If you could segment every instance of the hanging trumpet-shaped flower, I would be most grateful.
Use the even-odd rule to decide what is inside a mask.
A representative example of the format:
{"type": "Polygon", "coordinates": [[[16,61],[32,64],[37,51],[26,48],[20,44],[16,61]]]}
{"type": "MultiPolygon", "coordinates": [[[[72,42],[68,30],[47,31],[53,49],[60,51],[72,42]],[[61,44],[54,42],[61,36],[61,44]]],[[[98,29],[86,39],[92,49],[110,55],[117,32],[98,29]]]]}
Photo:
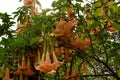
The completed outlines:
{"type": "Polygon", "coordinates": [[[18,70],[13,73],[20,76],[20,80],[23,80],[23,71],[20,70],[20,66],[21,67],[19,63],[18,64],[18,70]]]}
{"type": "Polygon", "coordinates": [[[22,58],[22,66],[21,64],[20,69],[25,70],[26,68],[26,63],[24,55],[22,58]]]}
{"type": "Polygon", "coordinates": [[[18,70],[13,73],[19,75],[23,73],[20,69],[20,64],[18,62],[18,70]]]}
{"type": "Polygon", "coordinates": [[[53,59],[54,69],[56,69],[62,65],[63,63],[64,62],[60,62],[58,61],[54,51],[53,52],[53,59]]]}
{"type": "MultiPolygon", "coordinates": [[[[40,52],[38,50],[37,54],[38,52],[37,58],[36,58],[34,66],[36,70],[39,70],[40,60],[40,52]]],[[[42,56],[44,56],[43,54],[42,56]]]]}
{"type": "Polygon", "coordinates": [[[34,72],[32,70],[30,63],[30,59],[28,58],[26,67],[27,67],[24,73],[25,75],[30,76],[34,74],[34,72]]]}
{"type": "Polygon", "coordinates": [[[65,55],[64,60],[67,62],[71,62],[72,58],[69,54],[69,52],[66,52],[65,55]]]}
{"type": "Polygon", "coordinates": [[[14,79],[10,79],[10,72],[9,68],[6,68],[5,71],[5,75],[2,80],[12,80],[14,79]]]}
{"type": "Polygon", "coordinates": [[[29,6],[36,1],[34,0],[24,0],[23,2],[25,6],[29,6]]]}
{"type": "MultiPolygon", "coordinates": [[[[47,51],[47,53],[46,53],[46,60],[44,61],[44,59],[43,60],[42,59],[39,68],[41,72],[51,72],[51,71],[54,71],[54,65],[51,63],[50,56],[49,56],[49,52],[47,51]]],[[[42,58],[45,56],[42,56],[42,58]]],[[[44,55],[44,54],[43,54],[44,55]]]]}

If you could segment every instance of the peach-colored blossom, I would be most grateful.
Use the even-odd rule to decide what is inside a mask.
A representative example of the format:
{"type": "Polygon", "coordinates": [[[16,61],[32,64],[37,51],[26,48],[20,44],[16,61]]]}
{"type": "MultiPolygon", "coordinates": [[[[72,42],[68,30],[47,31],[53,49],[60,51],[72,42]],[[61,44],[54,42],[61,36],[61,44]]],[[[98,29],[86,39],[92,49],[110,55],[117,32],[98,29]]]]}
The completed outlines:
{"type": "Polygon", "coordinates": [[[54,67],[54,69],[56,69],[61,66],[64,62],[60,62],[58,61],[54,51],[53,52],[53,59],[54,63],[53,61],[54,67]]]}

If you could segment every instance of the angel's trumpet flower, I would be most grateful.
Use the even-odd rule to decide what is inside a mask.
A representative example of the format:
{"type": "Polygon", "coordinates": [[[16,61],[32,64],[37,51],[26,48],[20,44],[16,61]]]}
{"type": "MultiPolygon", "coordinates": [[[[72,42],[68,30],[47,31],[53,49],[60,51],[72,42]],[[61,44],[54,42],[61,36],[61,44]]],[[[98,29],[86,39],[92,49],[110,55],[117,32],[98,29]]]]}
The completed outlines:
{"type": "Polygon", "coordinates": [[[25,6],[29,6],[37,0],[24,0],[23,2],[25,6]]]}
{"type": "Polygon", "coordinates": [[[20,69],[20,64],[18,62],[18,70],[13,73],[16,74],[18,75],[23,73],[20,69]]]}
{"type": "Polygon", "coordinates": [[[40,54],[39,49],[37,53],[38,53],[38,54],[35,60],[35,62],[34,66],[36,70],[39,70],[40,60],[40,54]]]}
{"type": "Polygon", "coordinates": [[[53,52],[53,59],[54,63],[53,61],[54,67],[56,69],[62,65],[63,63],[64,62],[60,62],[58,61],[54,51],[53,52]]]}
{"type": "Polygon", "coordinates": [[[18,70],[13,73],[20,76],[20,80],[23,80],[23,71],[20,70],[20,66],[21,67],[19,63],[18,64],[18,70]]]}
{"type": "Polygon", "coordinates": [[[22,58],[22,66],[21,64],[20,69],[25,70],[26,68],[26,63],[24,55],[22,58]]]}
{"type": "Polygon", "coordinates": [[[10,71],[8,67],[5,69],[5,75],[2,80],[12,80],[14,79],[10,79],[10,71]]]}
{"type": "Polygon", "coordinates": [[[41,60],[40,66],[39,69],[40,67],[40,71],[44,72],[48,72],[48,73],[52,71],[53,69],[54,71],[54,66],[51,62],[49,54],[49,52],[47,50],[46,56],[46,60],[44,61],[41,60]]]}
{"type": "Polygon", "coordinates": [[[67,62],[71,62],[72,58],[73,57],[69,56],[69,53],[65,53],[64,61],[65,60],[67,62]]]}
{"type": "Polygon", "coordinates": [[[30,59],[28,58],[26,67],[27,67],[25,72],[24,73],[25,75],[30,76],[34,74],[34,72],[32,70],[30,63],[30,59]]]}

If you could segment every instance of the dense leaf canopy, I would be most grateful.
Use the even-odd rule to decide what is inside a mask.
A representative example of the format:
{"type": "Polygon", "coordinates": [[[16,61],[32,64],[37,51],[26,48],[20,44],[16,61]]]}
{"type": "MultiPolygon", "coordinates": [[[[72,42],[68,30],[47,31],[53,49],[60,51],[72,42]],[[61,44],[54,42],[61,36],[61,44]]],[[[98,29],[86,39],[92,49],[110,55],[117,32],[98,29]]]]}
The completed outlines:
{"type": "Polygon", "coordinates": [[[115,0],[94,0],[88,1],[83,6],[83,0],[59,0],[53,1],[52,5],[52,9],[42,9],[39,1],[35,0],[23,0],[24,5],[16,9],[13,13],[14,17],[13,18],[6,13],[0,13],[0,19],[2,22],[0,25],[0,38],[1,36],[0,45],[0,77],[4,80],[8,80],[11,78],[15,80],[54,80],[120,80],[120,36],[119,38],[120,30],[120,0],[113,1],[115,0]],[[13,30],[10,28],[17,24],[17,29],[13,30]],[[17,18],[17,23],[12,21],[17,18]]]}

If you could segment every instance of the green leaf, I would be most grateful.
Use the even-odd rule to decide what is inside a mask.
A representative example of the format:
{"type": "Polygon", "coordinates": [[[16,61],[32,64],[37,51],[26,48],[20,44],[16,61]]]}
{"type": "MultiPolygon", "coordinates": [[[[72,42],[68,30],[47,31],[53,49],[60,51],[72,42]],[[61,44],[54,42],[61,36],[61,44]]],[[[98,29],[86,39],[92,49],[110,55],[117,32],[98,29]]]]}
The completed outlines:
{"type": "Polygon", "coordinates": [[[23,49],[27,43],[23,38],[19,38],[17,39],[16,39],[12,40],[14,39],[9,40],[9,45],[7,45],[11,47],[10,48],[14,50],[17,49],[23,49]]]}
{"type": "Polygon", "coordinates": [[[102,16],[103,14],[103,7],[99,8],[98,7],[94,13],[95,17],[102,16]]]}
{"type": "Polygon", "coordinates": [[[117,5],[113,5],[112,7],[111,5],[112,10],[116,12],[118,12],[119,8],[117,5]]]}
{"type": "Polygon", "coordinates": [[[30,45],[32,45],[39,41],[40,39],[40,37],[36,37],[34,38],[30,41],[30,45]]]}
{"type": "Polygon", "coordinates": [[[99,26],[99,24],[100,23],[96,22],[92,24],[88,27],[90,31],[92,28],[95,28],[99,26]]]}
{"type": "Polygon", "coordinates": [[[87,20],[87,24],[90,25],[94,23],[96,21],[92,20],[87,20]]]}
{"type": "Polygon", "coordinates": [[[118,30],[120,31],[120,24],[116,22],[113,22],[112,24],[112,28],[113,27],[118,30]]]}
{"type": "Polygon", "coordinates": [[[98,1],[93,4],[95,8],[96,7],[100,7],[101,6],[101,2],[99,1],[98,1]]]}

